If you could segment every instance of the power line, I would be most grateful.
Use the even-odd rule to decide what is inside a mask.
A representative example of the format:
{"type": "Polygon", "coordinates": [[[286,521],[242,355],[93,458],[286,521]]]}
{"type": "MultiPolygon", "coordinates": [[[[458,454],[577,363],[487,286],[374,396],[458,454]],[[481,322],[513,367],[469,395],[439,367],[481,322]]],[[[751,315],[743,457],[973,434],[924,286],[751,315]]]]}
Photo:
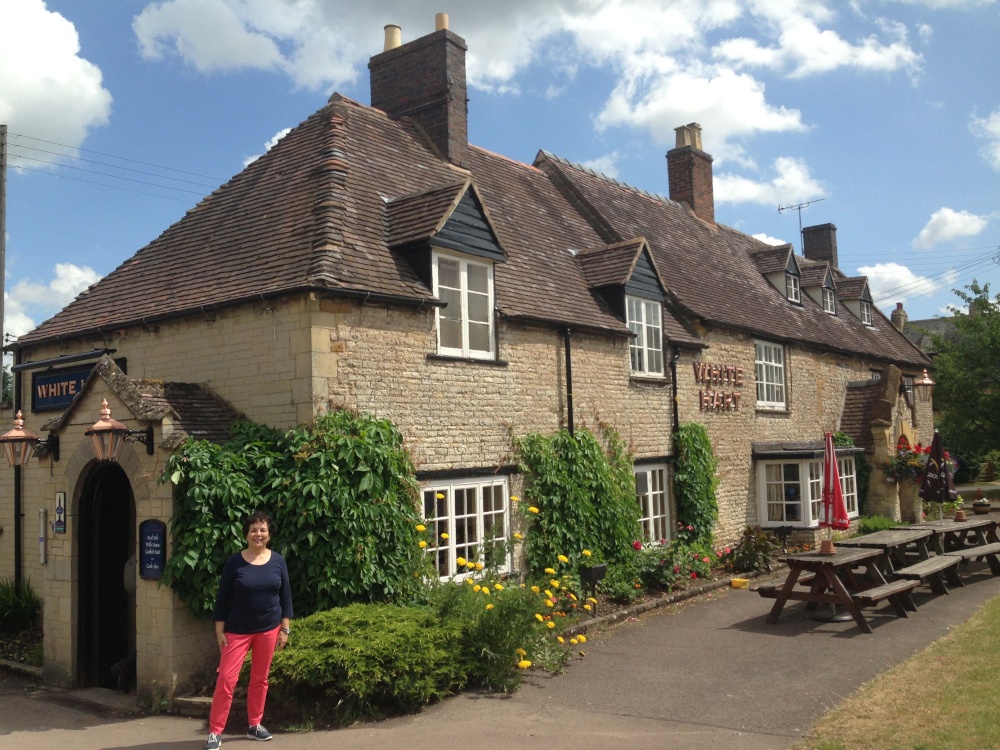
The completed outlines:
{"type": "Polygon", "coordinates": [[[193,201],[151,192],[133,189],[115,185],[79,178],[54,173],[50,171],[30,168],[21,166],[17,168],[26,171],[35,172],[44,175],[88,183],[134,193],[148,195],[181,202],[190,205],[193,201]]]}
{"type": "MultiPolygon", "coordinates": [[[[65,154],[44,149],[18,144],[13,148],[23,150],[25,149],[58,156],[66,159],[70,159],[108,167],[115,169],[176,181],[188,184],[202,186],[213,190],[217,185],[213,184],[207,184],[179,178],[175,178],[157,173],[120,166],[103,162],[65,154]]],[[[22,155],[22,158],[43,161],[30,156],[22,155]]]]}
{"type": "Polygon", "coordinates": [[[23,134],[13,133],[9,133],[9,135],[18,138],[28,138],[28,139],[75,150],[86,152],[121,160],[185,174],[202,177],[208,179],[224,183],[225,179],[204,174],[187,171],[143,161],[114,155],[89,149],[51,141],[23,134]]]}
{"type": "Polygon", "coordinates": [[[146,181],[116,175],[75,166],[69,165],[61,165],[55,162],[48,161],[31,157],[22,157],[38,163],[47,164],[55,166],[59,166],[66,169],[70,169],[126,181],[182,192],[203,196],[203,192],[188,190],[146,181]]]}
{"type": "MultiPolygon", "coordinates": [[[[888,298],[906,293],[911,290],[917,289],[928,284],[933,284],[937,281],[944,280],[951,275],[960,271],[968,272],[992,261],[991,257],[963,264],[944,272],[921,278],[884,290],[880,293],[876,303],[881,302],[888,298]]],[[[930,294],[935,292],[924,292],[919,294],[930,294]]]]}

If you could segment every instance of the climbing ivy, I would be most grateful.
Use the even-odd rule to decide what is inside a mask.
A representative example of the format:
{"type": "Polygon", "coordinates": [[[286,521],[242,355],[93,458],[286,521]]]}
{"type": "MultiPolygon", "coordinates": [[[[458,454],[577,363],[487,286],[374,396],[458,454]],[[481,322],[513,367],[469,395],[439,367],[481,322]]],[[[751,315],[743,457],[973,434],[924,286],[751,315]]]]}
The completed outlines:
{"type": "Polygon", "coordinates": [[[696,423],[685,423],[680,426],[675,439],[675,451],[674,492],[678,507],[679,539],[687,543],[711,541],[718,514],[716,491],[718,486],[717,462],[708,433],[703,425],[696,423]]]}
{"type": "Polygon", "coordinates": [[[420,521],[413,464],[402,444],[402,436],[392,422],[347,410],[334,410],[317,417],[314,422],[284,433],[250,422],[237,423],[233,440],[225,446],[190,439],[171,456],[162,479],[175,485],[176,511],[172,519],[173,549],[163,578],[198,614],[211,614],[220,571],[227,557],[245,546],[241,522],[254,509],[269,511],[277,528],[271,546],[287,558],[297,616],[353,602],[397,602],[413,596],[423,569],[416,528],[420,521]]]}
{"type": "Polygon", "coordinates": [[[565,430],[546,436],[534,433],[515,442],[519,463],[525,478],[526,496],[521,505],[523,515],[530,525],[525,541],[528,574],[541,577],[560,555],[567,556],[573,569],[582,562],[617,562],[634,557],[633,542],[640,539],[640,509],[636,499],[631,456],[621,438],[610,427],[603,430],[605,446],[587,429],[577,429],[574,435],[565,430]],[[591,557],[584,559],[582,550],[591,551],[591,557]]]}

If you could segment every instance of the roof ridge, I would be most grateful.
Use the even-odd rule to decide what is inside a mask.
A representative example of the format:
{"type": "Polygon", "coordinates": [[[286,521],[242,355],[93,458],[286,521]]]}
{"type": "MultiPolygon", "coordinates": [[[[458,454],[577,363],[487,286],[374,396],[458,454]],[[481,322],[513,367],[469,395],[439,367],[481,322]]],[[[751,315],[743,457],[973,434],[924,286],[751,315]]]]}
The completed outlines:
{"type": "Polygon", "coordinates": [[[347,112],[336,106],[337,102],[331,102],[330,108],[335,110],[326,117],[326,131],[323,141],[317,178],[316,195],[313,211],[313,224],[309,276],[311,281],[328,286],[337,285],[339,281],[337,273],[342,266],[346,208],[345,203],[347,195],[346,186],[349,170],[347,159],[347,112]]]}
{"type": "Polygon", "coordinates": [[[552,160],[583,172],[587,174],[651,199],[678,208],[684,208],[681,204],[661,194],[652,192],[608,176],[591,168],[557,155],[544,149],[540,149],[541,153],[552,160]]]}

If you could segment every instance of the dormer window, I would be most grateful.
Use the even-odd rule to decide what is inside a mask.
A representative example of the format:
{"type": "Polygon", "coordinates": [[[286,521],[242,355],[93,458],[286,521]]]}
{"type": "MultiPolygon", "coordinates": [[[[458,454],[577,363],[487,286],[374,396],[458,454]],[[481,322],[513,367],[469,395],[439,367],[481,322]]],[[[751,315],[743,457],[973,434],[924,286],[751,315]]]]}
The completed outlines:
{"type": "Polygon", "coordinates": [[[438,353],[447,356],[482,359],[489,359],[494,357],[493,312],[494,308],[493,289],[493,265],[459,257],[435,253],[433,259],[434,293],[446,306],[437,310],[438,353]]]}
{"type": "Polygon", "coordinates": [[[860,303],[860,318],[862,323],[867,326],[872,326],[872,316],[871,303],[863,300],[860,303]]]}
{"type": "Polygon", "coordinates": [[[627,323],[634,336],[630,344],[631,370],[635,373],[647,375],[663,375],[662,330],[662,310],[659,302],[626,295],[627,323]]]}
{"type": "Polygon", "coordinates": [[[836,315],[836,303],[835,294],[832,289],[822,288],[822,303],[824,311],[829,314],[836,315]]]}
{"type": "Polygon", "coordinates": [[[786,285],[786,296],[788,300],[797,303],[801,303],[800,292],[800,282],[798,277],[790,273],[785,273],[786,285]]]}

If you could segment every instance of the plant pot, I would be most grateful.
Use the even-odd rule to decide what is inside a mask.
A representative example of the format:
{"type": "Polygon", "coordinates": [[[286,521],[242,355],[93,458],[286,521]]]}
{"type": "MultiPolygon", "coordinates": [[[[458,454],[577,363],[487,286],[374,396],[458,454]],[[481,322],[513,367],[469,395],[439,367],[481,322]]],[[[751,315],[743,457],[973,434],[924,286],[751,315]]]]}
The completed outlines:
{"type": "Polygon", "coordinates": [[[991,512],[991,505],[988,501],[983,503],[974,503],[972,506],[974,513],[978,515],[982,515],[987,514],[991,512]]]}
{"type": "Polygon", "coordinates": [[[967,517],[963,509],[960,508],[955,511],[954,518],[955,521],[966,521],[967,517]]]}
{"type": "Polygon", "coordinates": [[[832,540],[822,540],[819,552],[819,554],[824,555],[833,555],[837,554],[837,551],[832,540]]]}

